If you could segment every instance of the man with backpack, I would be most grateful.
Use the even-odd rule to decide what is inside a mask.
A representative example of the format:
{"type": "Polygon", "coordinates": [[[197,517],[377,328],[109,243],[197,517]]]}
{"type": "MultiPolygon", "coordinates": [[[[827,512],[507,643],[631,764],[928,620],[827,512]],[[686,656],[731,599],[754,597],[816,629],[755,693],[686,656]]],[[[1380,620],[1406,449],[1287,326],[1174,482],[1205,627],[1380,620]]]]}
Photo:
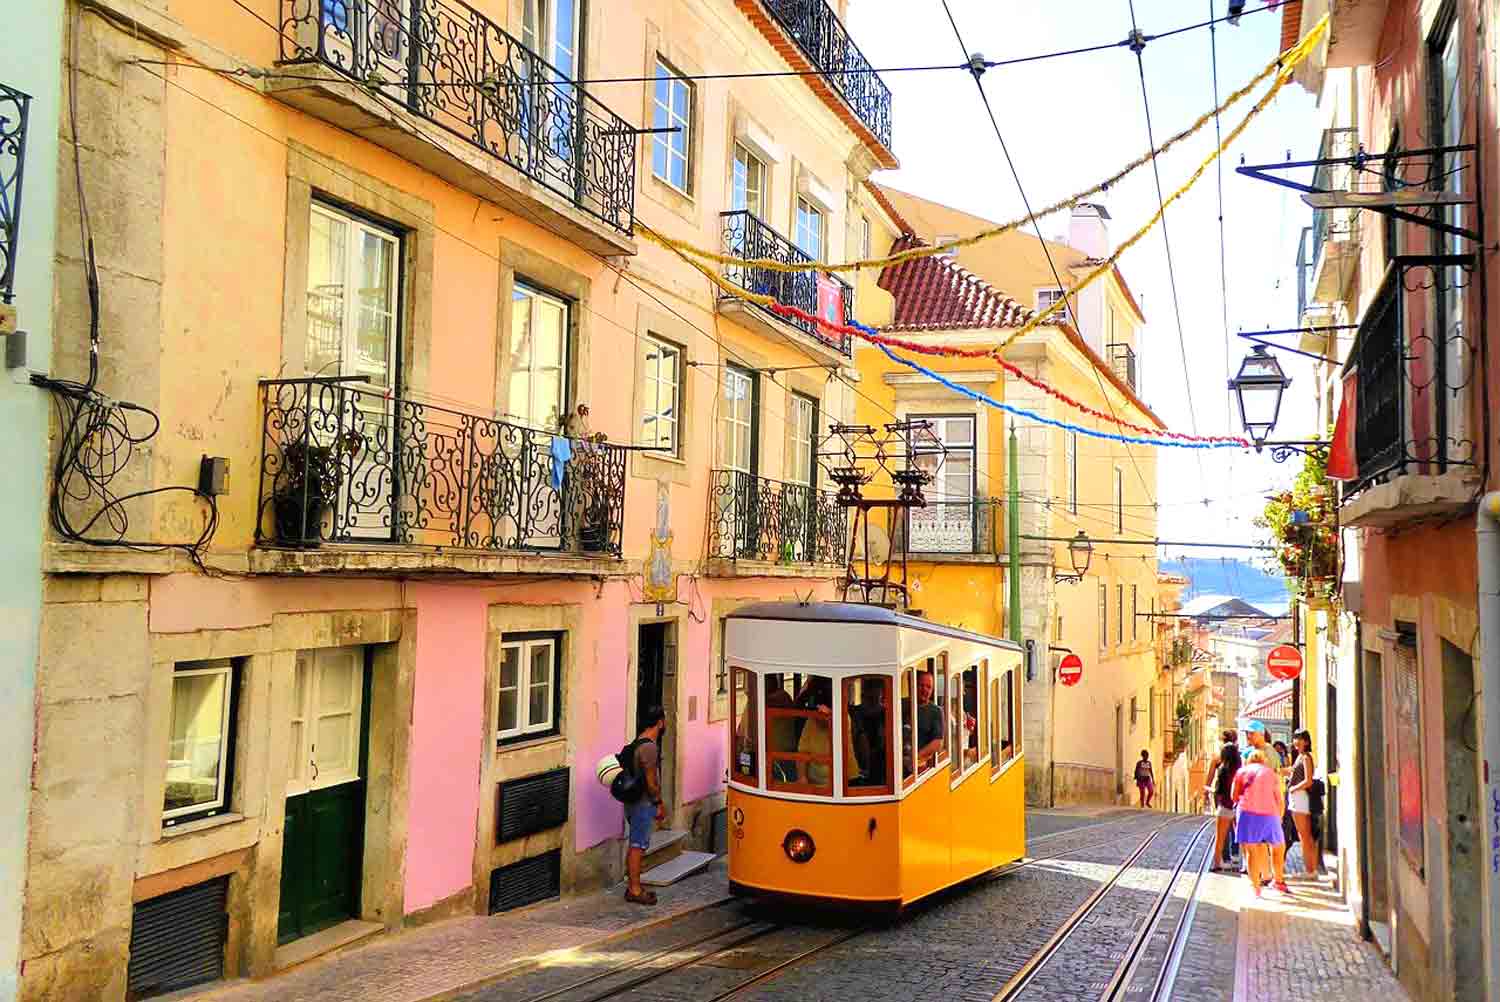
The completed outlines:
{"type": "Polygon", "coordinates": [[[636,739],[625,746],[618,755],[622,773],[611,786],[612,795],[623,803],[628,830],[626,902],[652,906],[658,902],[655,893],[644,889],[641,883],[642,862],[656,824],[665,820],[665,809],[661,793],[659,769],[660,745],[666,726],[665,712],[661,706],[652,706],[640,718],[646,722],[636,739]]]}

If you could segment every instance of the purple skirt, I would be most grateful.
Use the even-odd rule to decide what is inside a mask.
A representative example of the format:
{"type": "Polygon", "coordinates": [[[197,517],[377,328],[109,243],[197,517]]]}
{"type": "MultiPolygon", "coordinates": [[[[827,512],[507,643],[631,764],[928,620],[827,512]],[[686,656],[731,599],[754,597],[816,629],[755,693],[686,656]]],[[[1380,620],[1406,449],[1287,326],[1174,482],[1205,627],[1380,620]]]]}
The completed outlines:
{"type": "Polygon", "coordinates": [[[1238,812],[1236,824],[1236,841],[1241,845],[1256,844],[1280,845],[1284,843],[1284,838],[1281,819],[1273,815],[1257,814],[1240,809],[1238,812]]]}

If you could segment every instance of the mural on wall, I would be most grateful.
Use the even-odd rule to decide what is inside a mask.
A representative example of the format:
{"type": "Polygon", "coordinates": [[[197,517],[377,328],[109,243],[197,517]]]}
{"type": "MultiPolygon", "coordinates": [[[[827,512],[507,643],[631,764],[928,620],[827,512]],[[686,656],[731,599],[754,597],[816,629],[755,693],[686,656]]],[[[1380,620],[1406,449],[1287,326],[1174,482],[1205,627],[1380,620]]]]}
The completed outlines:
{"type": "Polygon", "coordinates": [[[670,527],[670,484],[659,482],[658,487],[656,523],[652,531],[643,572],[643,597],[646,602],[663,603],[674,602],[678,599],[676,577],[672,571],[671,545],[673,536],[670,527]]]}

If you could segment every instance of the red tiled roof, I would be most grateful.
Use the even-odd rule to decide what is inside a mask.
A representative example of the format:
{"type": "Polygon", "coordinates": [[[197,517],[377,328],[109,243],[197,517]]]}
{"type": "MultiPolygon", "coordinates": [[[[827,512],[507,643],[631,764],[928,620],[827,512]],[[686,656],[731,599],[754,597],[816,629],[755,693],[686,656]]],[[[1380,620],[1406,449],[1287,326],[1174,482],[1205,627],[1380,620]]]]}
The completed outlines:
{"type": "MultiPolygon", "coordinates": [[[[893,321],[886,329],[895,331],[997,329],[1019,326],[1031,318],[1035,312],[1001,292],[951,259],[940,256],[927,256],[883,268],[877,284],[892,295],[895,305],[893,321]]],[[[897,240],[891,247],[892,254],[926,243],[917,237],[909,234],[897,240]]]]}
{"type": "Polygon", "coordinates": [[[1283,52],[1295,45],[1300,40],[1300,26],[1303,0],[1288,0],[1282,5],[1280,45],[1283,52]]]}

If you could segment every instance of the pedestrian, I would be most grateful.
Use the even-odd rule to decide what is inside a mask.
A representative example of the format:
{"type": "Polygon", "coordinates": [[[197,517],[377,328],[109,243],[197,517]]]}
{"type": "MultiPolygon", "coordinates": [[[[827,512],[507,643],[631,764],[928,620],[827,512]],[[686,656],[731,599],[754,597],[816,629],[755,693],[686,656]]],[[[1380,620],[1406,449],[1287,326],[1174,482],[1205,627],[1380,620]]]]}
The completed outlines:
{"type": "MultiPolygon", "coordinates": [[[[1241,761],[1237,746],[1230,740],[1223,744],[1214,773],[1206,792],[1210,796],[1216,818],[1216,845],[1214,859],[1211,870],[1215,872],[1223,872],[1228,868],[1224,866],[1227,844],[1233,836],[1235,810],[1232,795],[1234,779],[1241,766],[1241,761]]],[[[1233,734],[1225,732],[1231,739],[1233,734]]]]}
{"type": "Polygon", "coordinates": [[[1309,877],[1319,876],[1323,869],[1315,831],[1310,791],[1316,779],[1315,763],[1312,754],[1310,732],[1301,729],[1292,737],[1295,756],[1288,781],[1287,800],[1302,854],[1305,873],[1309,877]]]}
{"type": "Polygon", "coordinates": [[[641,716],[644,723],[636,739],[621,752],[621,765],[644,780],[644,788],[639,799],[625,805],[625,813],[628,826],[627,873],[626,902],[652,906],[658,902],[656,894],[643,888],[641,882],[642,862],[656,824],[665,820],[665,809],[661,792],[659,771],[660,745],[667,726],[664,709],[653,705],[641,716]]]}
{"type": "Polygon", "coordinates": [[[1153,767],[1149,757],[1149,750],[1143,749],[1140,758],[1135,767],[1135,779],[1138,790],[1140,807],[1150,809],[1154,798],[1154,776],[1153,767]]]}
{"type": "MultiPolygon", "coordinates": [[[[1247,740],[1253,750],[1263,750],[1268,757],[1267,764],[1278,776],[1277,787],[1280,794],[1284,812],[1285,800],[1285,786],[1280,777],[1285,761],[1270,742],[1265,725],[1260,720],[1251,720],[1246,727],[1247,740]]],[[[1272,866],[1277,874],[1284,873],[1286,843],[1286,835],[1284,826],[1282,839],[1271,845],[1272,866]]]]}
{"type": "MultiPolygon", "coordinates": [[[[1237,733],[1231,729],[1226,729],[1221,732],[1221,747],[1220,758],[1222,759],[1226,751],[1231,755],[1235,763],[1236,772],[1242,762],[1242,758],[1237,740],[1237,733]]],[[[1229,827],[1227,842],[1225,846],[1222,858],[1222,862],[1232,864],[1238,862],[1240,857],[1240,852],[1238,844],[1235,838],[1234,827],[1232,821],[1229,827]]],[[[1231,804],[1231,820],[1232,818],[1232,802],[1231,804]]]]}
{"type": "Polygon", "coordinates": [[[1289,894],[1282,867],[1272,850],[1284,841],[1280,821],[1283,810],[1281,790],[1268,747],[1258,747],[1251,750],[1235,777],[1231,789],[1231,798],[1237,807],[1236,834],[1248,857],[1248,874],[1255,897],[1260,897],[1268,857],[1277,892],[1289,894]]]}

